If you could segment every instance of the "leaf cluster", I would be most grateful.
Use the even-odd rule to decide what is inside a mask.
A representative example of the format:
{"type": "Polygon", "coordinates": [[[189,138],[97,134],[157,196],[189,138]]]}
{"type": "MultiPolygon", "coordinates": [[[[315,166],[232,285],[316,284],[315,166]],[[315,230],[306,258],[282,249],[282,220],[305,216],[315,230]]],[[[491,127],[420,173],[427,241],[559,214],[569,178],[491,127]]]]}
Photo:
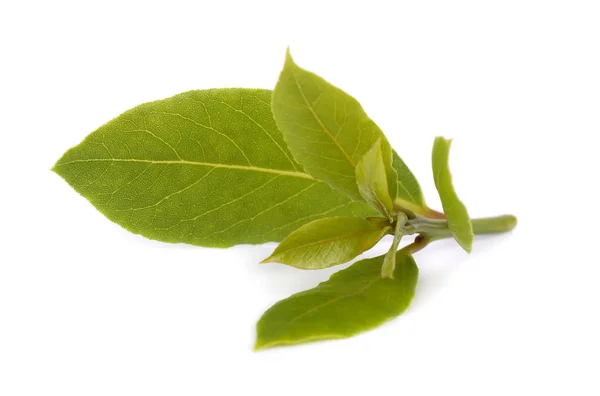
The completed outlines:
{"type": "Polygon", "coordinates": [[[140,105],[126,112],[94,131],[80,144],[67,151],[52,169],[108,218],[132,232],[160,241],[215,247],[225,247],[245,243],[281,242],[264,263],[275,262],[310,271],[347,263],[372,247],[388,234],[394,238],[386,255],[356,262],[313,289],[296,294],[272,306],[258,322],[256,349],[346,337],[376,326],[402,313],[411,304],[419,272],[411,255],[436,239],[453,237],[463,249],[470,253],[475,233],[507,231],[516,224],[513,216],[471,222],[466,208],[455,193],[448,165],[450,141],[440,137],[435,139],[432,154],[433,178],[443,206],[443,214],[427,207],[417,179],[394,150],[378,125],[369,118],[357,100],[318,76],[296,65],[288,50],[282,72],[273,91],[258,89],[216,89],[187,92],[167,99],[140,105]],[[418,234],[412,243],[399,250],[403,236],[418,234]]]}

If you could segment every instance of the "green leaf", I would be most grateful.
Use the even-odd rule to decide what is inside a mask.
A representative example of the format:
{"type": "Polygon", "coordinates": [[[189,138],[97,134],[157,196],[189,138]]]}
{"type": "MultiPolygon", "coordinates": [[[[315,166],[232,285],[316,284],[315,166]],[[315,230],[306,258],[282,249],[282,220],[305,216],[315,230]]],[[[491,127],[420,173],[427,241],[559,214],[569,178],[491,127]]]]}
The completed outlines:
{"type": "Polygon", "coordinates": [[[182,242],[196,245],[222,247],[243,243],[260,243],[280,240],[296,228],[313,220],[331,216],[371,216],[377,213],[364,204],[356,202],[306,173],[294,160],[273,120],[270,108],[271,91],[254,89],[215,89],[187,92],[167,99],[144,104],[127,111],[90,134],[82,143],[66,152],[53,169],[109,219],[134,233],[165,242],[182,242]]]}
{"type": "Polygon", "coordinates": [[[278,262],[302,269],[320,269],[347,262],[375,245],[390,229],[387,219],[379,218],[366,219],[355,217],[334,217],[316,220],[301,227],[293,232],[280,243],[271,256],[262,262],[278,262]]]}
{"type": "MultiPolygon", "coordinates": [[[[356,166],[366,153],[378,139],[388,142],[380,129],[366,114],[359,103],[352,97],[316,75],[297,66],[294,62],[288,50],[284,67],[273,94],[272,105],[274,118],[295,158],[309,174],[328,183],[332,186],[345,192],[355,199],[362,199],[356,181],[356,166]]],[[[392,193],[395,198],[396,185],[392,185],[392,193]]]]}
{"type": "Polygon", "coordinates": [[[393,161],[392,165],[397,174],[397,192],[396,194],[397,198],[414,205],[417,212],[423,212],[427,209],[425,202],[419,183],[408,167],[394,150],[392,155],[393,161]],[[419,210],[421,208],[424,210],[419,210]]]}
{"type": "Polygon", "coordinates": [[[329,280],[320,284],[315,288],[295,294],[277,303],[265,312],[257,324],[257,340],[254,349],[260,349],[285,345],[289,345],[321,340],[345,338],[373,328],[401,314],[409,305],[414,294],[418,276],[418,269],[411,255],[401,250],[396,253],[396,266],[393,279],[385,279],[381,277],[381,268],[384,256],[359,261],[348,268],[332,275],[329,280]]]}
{"type": "Polygon", "coordinates": [[[365,154],[356,167],[356,178],[359,191],[366,202],[383,214],[386,218],[391,219],[393,209],[393,201],[395,197],[395,191],[397,187],[396,180],[396,173],[392,167],[392,153],[386,140],[384,144],[388,147],[387,151],[382,149],[382,140],[378,139],[370,149],[365,154]],[[388,175],[393,174],[390,184],[388,184],[388,175]],[[391,193],[389,187],[393,187],[394,193],[391,193]]]}
{"type": "Polygon", "coordinates": [[[449,170],[448,160],[451,141],[441,137],[437,137],[434,142],[432,154],[432,165],[435,184],[439,194],[445,214],[447,218],[448,226],[452,233],[455,239],[465,251],[470,252],[474,236],[471,221],[465,206],[459,199],[453,187],[451,174],[449,170]]]}

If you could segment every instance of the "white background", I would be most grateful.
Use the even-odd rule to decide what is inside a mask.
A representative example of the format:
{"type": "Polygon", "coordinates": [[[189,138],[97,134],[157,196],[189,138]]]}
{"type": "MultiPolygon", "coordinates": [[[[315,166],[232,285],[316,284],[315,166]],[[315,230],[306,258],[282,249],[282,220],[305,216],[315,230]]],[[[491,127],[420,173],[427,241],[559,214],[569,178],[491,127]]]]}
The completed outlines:
{"type": "MultiPolygon", "coordinates": [[[[123,2],[3,1],[0,12],[0,396],[17,395],[431,395],[600,395],[599,254],[598,135],[600,131],[600,3],[596,1],[448,1],[278,2],[210,0],[189,2],[123,2]],[[375,330],[347,340],[252,352],[256,320],[273,302],[315,285],[340,268],[307,273],[280,265],[257,265],[276,245],[242,246],[224,250],[164,244],[133,235],[107,220],[49,169],[62,153],[99,126],[130,107],[188,90],[216,87],[274,87],[288,44],[300,65],[319,74],[358,98],[420,180],[429,205],[440,208],[430,172],[430,149],[435,135],[454,138],[451,162],[456,188],[473,217],[514,213],[520,222],[511,234],[477,239],[470,257],[451,241],[440,242],[415,256],[422,273],[414,302],[404,315],[375,330]]],[[[384,253],[387,240],[367,256],[384,253]]]]}

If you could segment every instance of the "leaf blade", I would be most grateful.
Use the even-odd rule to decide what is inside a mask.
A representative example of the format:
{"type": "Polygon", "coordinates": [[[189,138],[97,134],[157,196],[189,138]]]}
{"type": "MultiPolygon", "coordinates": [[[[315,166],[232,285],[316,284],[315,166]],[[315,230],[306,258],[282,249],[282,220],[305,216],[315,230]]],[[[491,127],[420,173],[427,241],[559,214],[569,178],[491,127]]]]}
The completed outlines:
{"type": "Polygon", "coordinates": [[[348,268],[333,274],[329,280],[312,289],[295,294],[277,303],[267,310],[257,323],[257,338],[255,346],[256,350],[278,346],[297,344],[319,340],[345,338],[373,328],[399,315],[407,309],[413,297],[418,277],[418,269],[411,255],[401,250],[397,252],[394,279],[381,279],[381,268],[383,256],[359,261],[348,268]]]}
{"type": "Polygon", "coordinates": [[[110,220],[133,232],[151,239],[175,243],[180,242],[203,246],[226,247],[241,243],[260,243],[279,240],[299,226],[322,217],[342,215],[370,216],[376,213],[363,204],[355,202],[309,175],[295,162],[273,120],[270,108],[271,91],[246,89],[216,89],[201,91],[191,91],[166,99],[140,105],[111,120],[86,137],[83,142],[67,151],[56,164],[53,169],[110,220]]]}
{"type": "Polygon", "coordinates": [[[316,220],[300,227],[285,238],[275,250],[271,256],[261,262],[277,262],[302,269],[322,269],[347,262],[374,246],[387,232],[390,228],[383,219],[375,219],[371,221],[356,217],[333,217],[316,220]]]}
{"type": "Polygon", "coordinates": [[[465,206],[458,197],[454,189],[448,163],[451,141],[441,137],[437,137],[434,142],[432,153],[432,166],[436,188],[438,191],[447,220],[448,226],[452,232],[455,239],[464,250],[470,253],[474,237],[471,221],[465,206]]]}
{"type": "MultiPolygon", "coordinates": [[[[340,89],[330,84],[320,77],[297,66],[294,62],[288,49],[284,66],[273,94],[272,106],[274,118],[295,158],[308,173],[358,200],[362,199],[356,183],[356,165],[379,138],[389,145],[382,131],[367,115],[358,101],[340,89]]],[[[394,196],[397,185],[390,184],[390,189],[394,196]]]]}

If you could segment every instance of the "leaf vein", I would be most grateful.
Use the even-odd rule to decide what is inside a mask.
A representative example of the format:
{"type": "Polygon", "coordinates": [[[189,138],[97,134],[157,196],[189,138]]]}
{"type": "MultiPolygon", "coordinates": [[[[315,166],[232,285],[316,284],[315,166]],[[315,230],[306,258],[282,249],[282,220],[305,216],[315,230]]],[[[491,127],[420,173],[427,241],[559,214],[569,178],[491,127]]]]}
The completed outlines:
{"type": "Polygon", "coordinates": [[[204,162],[181,160],[154,160],[123,158],[90,158],[88,159],[74,160],[60,163],[56,166],[70,165],[68,164],[91,162],[113,162],[136,163],[165,164],[163,165],[182,165],[203,166],[219,168],[231,169],[275,174],[285,176],[295,177],[307,179],[314,179],[313,177],[305,173],[296,171],[289,171],[277,169],[272,169],[246,165],[223,164],[204,162]]]}
{"type": "MultiPolygon", "coordinates": [[[[324,124],[320,118],[315,111],[312,105],[308,100],[303,90],[296,77],[294,70],[292,68],[291,74],[294,80],[296,86],[307,107],[315,119],[322,129],[329,137],[335,144],[351,165],[356,166],[353,160],[340,144],[337,140],[324,124]]],[[[319,93],[320,98],[321,93],[319,93]]]]}

